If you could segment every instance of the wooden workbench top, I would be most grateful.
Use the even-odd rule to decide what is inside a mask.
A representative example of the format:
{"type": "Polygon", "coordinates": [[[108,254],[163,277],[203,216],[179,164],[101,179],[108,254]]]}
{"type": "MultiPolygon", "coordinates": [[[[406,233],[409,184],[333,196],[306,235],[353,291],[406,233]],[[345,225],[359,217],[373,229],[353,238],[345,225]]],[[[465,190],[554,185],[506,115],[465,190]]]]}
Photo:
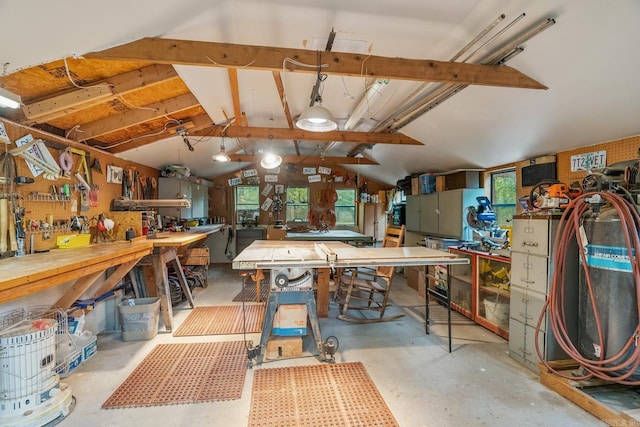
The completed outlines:
{"type": "Polygon", "coordinates": [[[119,241],[107,243],[95,244],[85,247],[65,249],[54,249],[47,252],[9,258],[0,261],[0,290],[6,289],[47,279],[55,280],[56,276],[63,276],[68,273],[98,264],[108,262],[114,259],[132,256],[141,257],[152,252],[153,244],[149,241],[144,240],[135,242],[125,242],[119,241]]]}
{"type": "Polygon", "coordinates": [[[209,235],[219,231],[224,225],[219,224],[217,225],[213,225],[194,227],[187,231],[177,232],[172,232],[168,234],[164,233],[160,234],[158,238],[148,238],[147,241],[152,242],[154,247],[180,247],[189,245],[200,240],[204,240],[209,235]]]}

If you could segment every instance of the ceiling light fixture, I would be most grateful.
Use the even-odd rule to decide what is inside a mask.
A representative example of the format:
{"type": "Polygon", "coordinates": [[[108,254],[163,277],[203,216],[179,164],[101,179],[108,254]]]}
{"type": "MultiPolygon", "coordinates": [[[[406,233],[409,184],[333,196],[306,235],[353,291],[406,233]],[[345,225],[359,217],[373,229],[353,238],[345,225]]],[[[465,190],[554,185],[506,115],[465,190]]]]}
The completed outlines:
{"type": "Polygon", "coordinates": [[[21,104],[21,98],[17,95],[1,87],[0,88],[0,107],[6,107],[14,109],[19,108],[21,104]]]}
{"type": "Polygon", "coordinates": [[[260,163],[261,166],[266,169],[272,169],[278,167],[282,162],[282,157],[276,154],[272,153],[266,153],[262,159],[260,163]]]}
{"type": "Polygon", "coordinates": [[[220,146],[220,151],[219,153],[212,156],[213,160],[217,161],[218,162],[228,162],[232,159],[226,154],[225,150],[224,141],[224,137],[222,137],[222,140],[220,146]]]}
{"type": "Polygon", "coordinates": [[[320,94],[320,88],[321,84],[328,76],[321,73],[321,52],[318,50],[318,66],[317,79],[311,95],[311,101],[310,105],[299,117],[296,123],[297,127],[303,130],[315,132],[329,132],[337,129],[337,124],[330,111],[322,106],[322,98],[320,94]]]}

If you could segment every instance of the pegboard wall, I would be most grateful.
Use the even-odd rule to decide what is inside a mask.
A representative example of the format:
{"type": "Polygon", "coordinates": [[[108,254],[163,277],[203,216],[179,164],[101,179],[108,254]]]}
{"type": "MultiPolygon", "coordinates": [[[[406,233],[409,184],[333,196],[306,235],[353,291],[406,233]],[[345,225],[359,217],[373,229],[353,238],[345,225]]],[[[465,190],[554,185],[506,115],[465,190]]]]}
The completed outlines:
{"type": "MultiPolygon", "coordinates": [[[[634,136],[630,137],[578,148],[572,150],[556,153],[557,179],[559,181],[568,184],[575,182],[581,183],[586,175],[585,171],[571,171],[571,157],[576,155],[601,151],[606,151],[606,164],[609,165],[622,161],[636,159],[640,158],[640,136],[634,136]]],[[[516,167],[517,185],[516,193],[518,197],[530,195],[531,186],[525,187],[521,186],[521,162],[514,164],[507,164],[485,170],[485,182],[490,182],[489,173],[505,169],[512,167],[516,167]]],[[[517,213],[522,213],[522,208],[517,205],[517,213]]]]}
{"type": "Polygon", "coordinates": [[[598,144],[556,154],[557,156],[558,180],[565,183],[569,184],[575,181],[581,182],[585,175],[585,171],[571,172],[571,156],[605,150],[606,151],[607,165],[627,160],[639,159],[640,139],[640,135],[609,142],[598,144]]]}
{"type": "MultiPolygon", "coordinates": [[[[74,186],[80,182],[75,177],[52,180],[45,179],[42,175],[34,177],[24,159],[16,156],[17,175],[33,178],[34,183],[14,185],[10,191],[22,195],[18,203],[25,208],[24,224],[27,233],[26,244],[27,254],[32,250],[29,242],[33,241],[34,250],[50,249],[56,246],[56,236],[74,233],[67,227],[72,217],[78,215],[86,217],[90,224],[95,224],[97,217],[103,213],[108,219],[112,200],[123,195],[122,184],[107,182],[107,173],[109,165],[125,169],[134,168],[141,176],[158,179],[160,173],[156,169],[117,158],[109,154],[49,133],[44,132],[2,119],[0,119],[12,143],[8,145],[0,142],[0,150],[9,151],[16,148],[14,141],[30,133],[34,139],[41,139],[58,143],[89,153],[88,167],[93,180],[92,184],[97,187],[96,197],[90,199],[88,211],[82,210],[81,193],[74,186]],[[40,229],[36,230],[29,225],[41,222],[46,222],[52,226],[48,233],[40,229]],[[70,186],[70,195],[66,197],[59,194],[59,189],[66,184],[70,186]],[[99,162],[101,171],[91,167],[95,159],[99,162]],[[52,186],[56,187],[57,196],[53,194],[52,186]]],[[[128,217],[114,215],[116,224],[115,237],[123,234],[118,229],[136,225],[121,222],[128,217]]],[[[81,155],[72,154],[72,176],[81,164],[81,155]]],[[[54,159],[58,160],[61,151],[47,148],[54,159]]],[[[139,194],[132,198],[143,198],[139,194]]],[[[153,197],[157,198],[157,188],[153,197]]]]}

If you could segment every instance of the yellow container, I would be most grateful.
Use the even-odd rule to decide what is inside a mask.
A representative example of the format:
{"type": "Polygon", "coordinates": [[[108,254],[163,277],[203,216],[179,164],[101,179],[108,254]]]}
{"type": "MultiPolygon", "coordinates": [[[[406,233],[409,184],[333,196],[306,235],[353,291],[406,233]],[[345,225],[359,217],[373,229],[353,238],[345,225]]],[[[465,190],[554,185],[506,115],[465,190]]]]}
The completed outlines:
{"type": "Polygon", "coordinates": [[[67,235],[57,236],[57,248],[69,248],[84,247],[89,246],[91,234],[74,234],[72,235],[67,235]]]}

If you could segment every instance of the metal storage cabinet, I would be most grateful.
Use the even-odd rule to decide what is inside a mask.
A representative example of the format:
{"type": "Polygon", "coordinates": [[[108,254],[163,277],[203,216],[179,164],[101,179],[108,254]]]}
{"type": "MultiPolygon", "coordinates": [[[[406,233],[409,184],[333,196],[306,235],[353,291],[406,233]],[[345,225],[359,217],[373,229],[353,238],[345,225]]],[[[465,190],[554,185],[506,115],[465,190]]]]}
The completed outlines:
{"type": "MultiPolygon", "coordinates": [[[[175,178],[160,177],[158,181],[158,199],[169,199],[186,198],[192,201],[192,189],[191,182],[175,178]]],[[[175,217],[179,219],[192,219],[192,208],[172,208],[166,207],[164,208],[159,208],[159,213],[163,216],[175,217]]]]}
{"type": "MultiPolygon", "coordinates": [[[[535,350],[535,329],[550,287],[553,271],[553,244],[559,221],[558,217],[546,217],[520,216],[513,219],[511,266],[511,298],[509,328],[509,355],[530,369],[537,371],[537,365],[540,361],[535,350]]],[[[545,360],[560,360],[568,357],[564,351],[559,347],[550,330],[546,317],[542,323],[538,337],[539,347],[545,360]]],[[[573,247],[569,251],[569,259],[575,259],[575,263],[566,262],[567,280],[578,281],[577,248],[573,247]]],[[[567,318],[574,318],[572,311],[577,309],[577,295],[567,295],[567,318]]]]}
{"type": "Polygon", "coordinates": [[[261,227],[256,227],[254,228],[240,228],[236,229],[236,256],[239,254],[255,240],[266,240],[266,229],[261,227]]]}
{"type": "Polygon", "coordinates": [[[407,197],[406,217],[407,221],[407,230],[442,237],[446,237],[461,240],[472,240],[472,232],[466,221],[467,207],[477,205],[476,197],[484,195],[484,189],[458,189],[421,195],[413,195],[407,197]]]}

